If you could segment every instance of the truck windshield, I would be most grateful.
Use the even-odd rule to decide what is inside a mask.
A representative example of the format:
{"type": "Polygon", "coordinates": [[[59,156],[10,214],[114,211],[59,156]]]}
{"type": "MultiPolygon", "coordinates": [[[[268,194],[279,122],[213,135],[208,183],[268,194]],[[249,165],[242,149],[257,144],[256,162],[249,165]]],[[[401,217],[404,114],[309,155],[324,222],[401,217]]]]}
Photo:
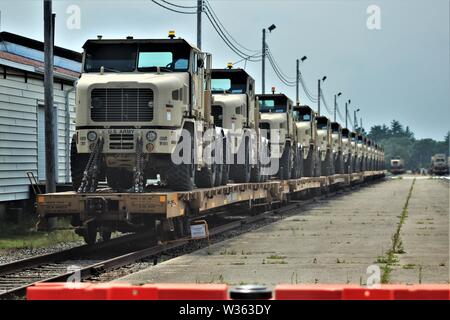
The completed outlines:
{"type": "Polygon", "coordinates": [[[101,67],[104,67],[104,72],[131,72],[135,70],[136,60],[136,45],[112,44],[103,44],[99,45],[90,45],[85,52],[85,57],[84,72],[99,72],[101,67]]]}
{"type": "Polygon", "coordinates": [[[238,74],[234,74],[230,73],[228,74],[225,72],[213,72],[211,82],[211,91],[214,93],[222,93],[226,92],[227,93],[244,94],[247,89],[247,80],[238,74]]]}
{"type": "Polygon", "coordinates": [[[294,111],[293,114],[294,121],[298,122],[303,121],[311,121],[311,114],[309,113],[303,113],[300,111],[294,111]]]}
{"type": "Polygon", "coordinates": [[[189,53],[185,54],[178,52],[164,51],[166,52],[148,51],[140,51],[138,58],[138,71],[156,71],[157,67],[161,68],[161,71],[187,71],[189,67],[189,53]]]}
{"type": "Polygon", "coordinates": [[[277,101],[273,99],[266,99],[262,100],[259,100],[259,105],[261,114],[262,113],[285,113],[287,109],[287,108],[285,103],[280,103],[277,101]]]}
{"type": "Polygon", "coordinates": [[[136,71],[147,72],[156,72],[158,67],[164,72],[187,71],[189,67],[190,48],[184,44],[164,44],[158,43],[142,44],[132,43],[128,44],[120,43],[89,43],[85,50],[85,55],[84,72],[99,72],[102,66],[105,72],[132,72],[136,71]]]}

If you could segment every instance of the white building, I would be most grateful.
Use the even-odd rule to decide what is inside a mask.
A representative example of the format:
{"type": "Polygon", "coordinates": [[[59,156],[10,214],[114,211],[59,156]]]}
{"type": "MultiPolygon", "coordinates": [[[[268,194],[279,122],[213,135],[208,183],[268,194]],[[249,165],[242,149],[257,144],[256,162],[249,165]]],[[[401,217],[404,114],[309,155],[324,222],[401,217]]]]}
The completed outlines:
{"type": "MultiPolygon", "coordinates": [[[[43,80],[44,66],[44,46],[42,42],[6,32],[0,32],[0,206],[10,201],[29,199],[30,195],[30,184],[26,173],[31,170],[40,182],[45,182],[45,146],[44,133],[45,129],[44,114],[44,84],[43,80]]],[[[56,166],[58,183],[70,183],[70,140],[74,130],[74,102],[75,96],[73,84],[78,79],[81,68],[81,53],[58,47],[54,47],[54,95],[57,137],[57,157],[56,166]]]]}

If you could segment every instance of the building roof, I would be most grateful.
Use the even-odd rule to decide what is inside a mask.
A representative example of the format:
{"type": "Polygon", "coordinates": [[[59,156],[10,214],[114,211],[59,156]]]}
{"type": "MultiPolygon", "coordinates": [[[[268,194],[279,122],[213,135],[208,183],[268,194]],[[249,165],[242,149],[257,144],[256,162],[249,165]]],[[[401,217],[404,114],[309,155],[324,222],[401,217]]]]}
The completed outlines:
{"type": "MultiPolygon", "coordinates": [[[[0,64],[20,69],[38,73],[43,73],[44,69],[44,43],[39,41],[8,32],[0,32],[0,64]]],[[[81,65],[82,57],[81,53],[57,46],[54,46],[54,65],[55,77],[72,78],[78,78],[81,70],[81,65]]]]}

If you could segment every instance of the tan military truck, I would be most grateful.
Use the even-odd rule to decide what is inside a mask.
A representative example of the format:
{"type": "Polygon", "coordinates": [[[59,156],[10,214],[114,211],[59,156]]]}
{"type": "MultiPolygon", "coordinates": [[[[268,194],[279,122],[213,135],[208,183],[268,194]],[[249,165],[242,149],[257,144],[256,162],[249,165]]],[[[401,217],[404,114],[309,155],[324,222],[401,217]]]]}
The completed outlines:
{"type": "Polygon", "coordinates": [[[358,167],[357,172],[361,172],[365,170],[366,149],[365,142],[365,138],[363,135],[359,134],[357,134],[357,152],[358,154],[357,169],[358,167]]]}
{"type": "Polygon", "coordinates": [[[347,174],[353,173],[353,151],[351,137],[351,133],[347,128],[343,128],[342,131],[342,145],[343,165],[344,173],[347,174]]]}
{"type": "Polygon", "coordinates": [[[199,188],[215,186],[216,172],[216,165],[206,151],[210,144],[204,141],[204,133],[208,130],[215,130],[211,113],[210,71],[211,65],[211,56],[203,52],[183,39],[175,39],[171,32],[168,39],[135,39],[131,38],[107,40],[103,39],[88,40],[84,45],[82,74],[76,85],[76,131],[72,143],[71,165],[73,186],[81,192],[94,192],[99,178],[105,172],[108,185],[115,189],[130,189],[136,192],[142,192],[146,179],[154,179],[159,175],[162,183],[172,190],[192,190],[196,184],[199,188]]]}
{"type": "Polygon", "coordinates": [[[359,153],[360,149],[358,146],[358,135],[356,132],[352,131],[350,134],[351,140],[352,164],[352,172],[360,172],[360,155],[359,153]]]}
{"type": "Polygon", "coordinates": [[[431,171],[430,169],[431,174],[436,175],[444,175],[449,173],[449,168],[448,164],[446,160],[447,158],[445,154],[436,154],[431,157],[431,171]]]}
{"type": "Polygon", "coordinates": [[[262,135],[266,135],[266,137],[269,141],[271,175],[284,180],[296,178],[300,177],[301,173],[301,163],[302,159],[301,150],[297,141],[296,127],[293,120],[293,103],[286,95],[273,93],[271,94],[258,94],[257,98],[259,102],[259,109],[261,114],[260,127],[262,130],[262,135]]]}
{"type": "Polygon", "coordinates": [[[224,161],[226,165],[222,179],[223,184],[227,183],[229,177],[237,183],[260,182],[263,178],[261,175],[261,164],[259,154],[262,142],[258,127],[260,114],[256,99],[255,90],[255,81],[244,69],[233,69],[230,63],[227,69],[213,69],[211,75],[213,99],[212,112],[216,126],[223,128],[226,137],[224,148],[224,161]]]}
{"type": "Polygon", "coordinates": [[[334,172],[336,174],[343,174],[344,172],[344,162],[343,149],[342,132],[342,128],[340,124],[336,122],[332,122],[331,124],[332,138],[332,150],[333,154],[334,172]]]}
{"type": "Polygon", "coordinates": [[[302,176],[309,177],[320,176],[320,164],[317,146],[316,147],[317,133],[317,126],[315,118],[316,116],[315,112],[307,105],[296,105],[293,112],[295,124],[297,128],[297,139],[300,145],[303,157],[302,176]]]}
{"type": "Polygon", "coordinates": [[[317,133],[317,143],[320,160],[321,171],[321,175],[325,176],[329,176],[334,174],[333,152],[332,147],[332,138],[331,123],[327,117],[323,116],[318,116],[320,117],[316,117],[317,133]]]}
{"type": "Polygon", "coordinates": [[[401,174],[405,173],[405,164],[404,159],[403,159],[398,156],[396,156],[390,160],[390,172],[393,174],[401,174]]]}

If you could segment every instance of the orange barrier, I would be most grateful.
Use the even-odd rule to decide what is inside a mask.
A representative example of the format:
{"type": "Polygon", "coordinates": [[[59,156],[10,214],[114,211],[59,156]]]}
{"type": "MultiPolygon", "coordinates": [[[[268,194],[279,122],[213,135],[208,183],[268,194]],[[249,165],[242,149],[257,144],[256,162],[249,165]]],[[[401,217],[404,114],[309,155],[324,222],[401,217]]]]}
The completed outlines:
{"type": "Polygon", "coordinates": [[[372,288],[349,285],[278,285],[275,289],[275,299],[278,300],[450,300],[450,285],[442,284],[434,284],[430,285],[380,285],[379,288],[372,288]]]}
{"type": "MultiPolygon", "coordinates": [[[[224,284],[152,284],[137,286],[128,284],[108,283],[99,284],[81,283],[40,283],[27,289],[27,300],[34,300],[229,300],[229,287],[224,284]]],[[[424,300],[429,299],[450,300],[450,285],[382,285],[378,288],[370,288],[351,285],[279,285],[274,288],[274,300],[424,300]]]]}

